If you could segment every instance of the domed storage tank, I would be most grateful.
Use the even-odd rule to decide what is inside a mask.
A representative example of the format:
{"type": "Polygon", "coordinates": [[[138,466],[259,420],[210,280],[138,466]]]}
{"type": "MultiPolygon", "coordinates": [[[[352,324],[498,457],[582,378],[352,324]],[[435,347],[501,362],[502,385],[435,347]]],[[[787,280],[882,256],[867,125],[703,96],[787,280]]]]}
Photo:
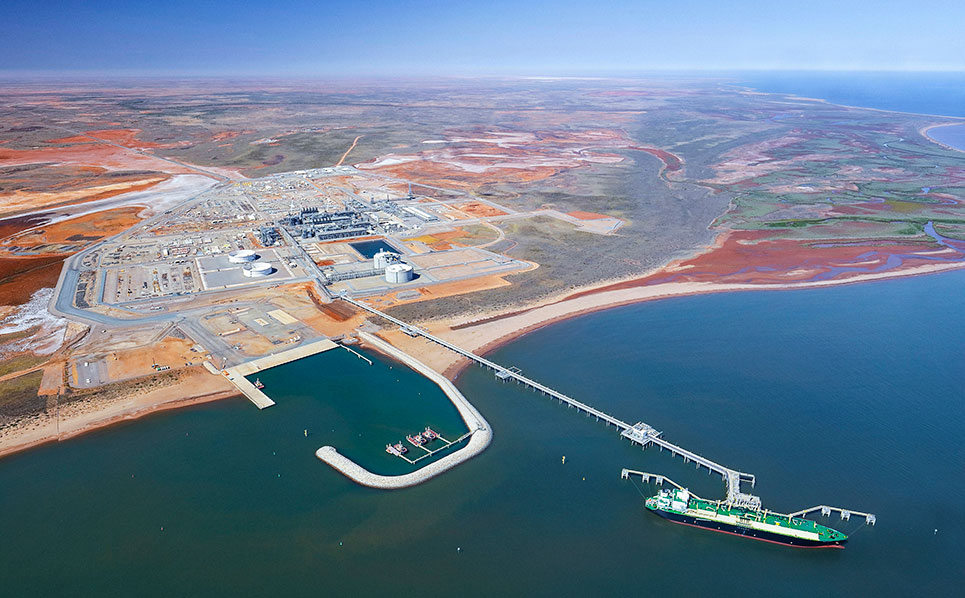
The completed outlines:
{"type": "Polygon", "coordinates": [[[253,250],[239,250],[229,253],[229,262],[234,263],[247,263],[258,259],[258,255],[253,250]]]}
{"type": "Polygon", "coordinates": [[[390,252],[381,249],[373,258],[374,267],[377,269],[383,269],[392,264],[399,262],[400,258],[398,254],[390,252]]]}
{"type": "Polygon", "coordinates": [[[243,274],[247,277],[264,277],[273,273],[274,269],[270,264],[263,262],[247,264],[243,267],[243,274]]]}
{"type": "Polygon", "coordinates": [[[385,270],[385,278],[386,282],[394,284],[399,284],[411,281],[414,277],[414,274],[412,266],[402,263],[388,265],[385,270]]]}

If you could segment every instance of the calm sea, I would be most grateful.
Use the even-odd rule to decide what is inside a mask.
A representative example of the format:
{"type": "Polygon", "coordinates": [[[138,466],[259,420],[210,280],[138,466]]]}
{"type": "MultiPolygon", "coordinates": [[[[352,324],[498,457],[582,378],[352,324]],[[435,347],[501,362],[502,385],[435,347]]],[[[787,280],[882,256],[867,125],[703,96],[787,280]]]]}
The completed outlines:
{"type": "Polygon", "coordinates": [[[658,451],[633,448],[606,426],[476,368],[465,372],[458,384],[494,426],[494,442],[484,454],[423,486],[387,493],[356,486],[313,457],[316,447],[331,442],[376,468],[392,468],[400,461],[383,453],[384,444],[423,422],[460,429],[444,397],[417,374],[380,360],[372,367],[343,351],[332,351],[261,376],[277,405],[262,412],[240,398],[162,414],[0,460],[0,573],[5,595],[238,595],[434,594],[629,595],[658,592],[680,595],[948,595],[958,591],[963,578],[961,497],[965,492],[965,452],[962,447],[965,316],[958,299],[965,293],[965,272],[815,290],[720,294],[647,303],[589,315],[537,331],[493,353],[493,358],[628,421],[646,420],[673,440],[722,463],[757,474],[759,492],[768,508],[789,511],[822,503],[875,512],[878,526],[829,520],[852,537],[846,550],[792,549],[674,525],[646,512],[642,500],[656,489],[620,479],[622,466],[663,473],[707,496],[721,496],[722,482],[658,451]]]}
{"type": "Polygon", "coordinates": [[[901,72],[895,73],[865,72],[757,72],[753,73],[740,73],[733,75],[741,84],[763,92],[790,94],[821,99],[838,104],[913,113],[965,117],[965,73],[929,72],[901,72]]]}
{"type": "MultiPolygon", "coordinates": [[[[786,511],[822,504],[875,512],[877,527],[831,518],[827,523],[852,535],[846,550],[792,549],[674,525],[644,511],[643,498],[657,489],[619,479],[623,466],[666,474],[707,497],[722,495],[722,482],[658,451],[633,448],[605,426],[478,369],[468,370],[457,383],[495,428],[494,442],[484,454],[421,487],[385,493],[356,486],[313,457],[318,446],[332,444],[371,468],[388,474],[407,470],[405,463],[384,453],[384,446],[429,423],[445,434],[461,434],[460,420],[439,390],[415,373],[376,357],[372,367],[339,349],[259,375],[278,405],[262,412],[240,398],[156,415],[0,460],[0,596],[172,596],[311,596],[428,593],[467,596],[514,594],[561,596],[665,594],[739,596],[956,595],[965,576],[960,498],[965,494],[965,450],[962,445],[965,317],[965,271],[817,290],[723,294],[659,301],[593,314],[539,330],[493,353],[492,358],[628,421],[646,420],[674,441],[724,464],[754,473],[766,507],[786,511]]],[[[831,102],[903,111],[964,116],[961,78],[942,75],[912,84],[895,77],[872,77],[855,87],[852,77],[795,77],[744,79],[756,89],[825,98],[831,102]]]]}

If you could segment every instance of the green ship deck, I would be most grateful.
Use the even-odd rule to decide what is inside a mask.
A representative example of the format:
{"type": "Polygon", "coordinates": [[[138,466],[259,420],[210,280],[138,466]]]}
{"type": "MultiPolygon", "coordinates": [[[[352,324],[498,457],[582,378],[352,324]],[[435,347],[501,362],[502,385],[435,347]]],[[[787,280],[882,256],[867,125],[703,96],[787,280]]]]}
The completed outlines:
{"type": "Polygon", "coordinates": [[[734,506],[730,506],[723,502],[706,500],[695,496],[685,489],[664,490],[647,500],[646,505],[648,509],[693,518],[705,523],[707,527],[722,526],[722,528],[743,528],[819,543],[840,543],[847,540],[847,535],[809,519],[764,510],[757,510],[734,506]]]}

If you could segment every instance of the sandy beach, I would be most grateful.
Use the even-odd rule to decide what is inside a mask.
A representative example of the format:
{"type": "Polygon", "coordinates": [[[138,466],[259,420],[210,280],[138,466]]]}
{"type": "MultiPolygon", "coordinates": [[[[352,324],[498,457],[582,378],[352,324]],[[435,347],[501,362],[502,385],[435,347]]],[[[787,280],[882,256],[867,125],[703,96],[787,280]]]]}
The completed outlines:
{"type": "Polygon", "coordinates": [[[934,138],[928,134],[931,130],[939,128],[954,126],[965,126],[965,121],[961,121],[959,122],[933,124],[919,129],[919,133],[930,141],[946,149],[956,151],[965,152],[965,149],[946,144],[934,138]]]}
{"type": "Polygon", "coordinates": [[[64,440],[123,421],[132,420],[157,412],[238,396],[237,390],[221,376],[214,376],[199,368],[193,368],[179,383],[138,393],[133,393],[125,397],[93,404],[86,400],[77,401],[60,406],[59,413],[54,409],[24,422],[14,424],[0,430],[0,458],[45,443],[64,440]]]}

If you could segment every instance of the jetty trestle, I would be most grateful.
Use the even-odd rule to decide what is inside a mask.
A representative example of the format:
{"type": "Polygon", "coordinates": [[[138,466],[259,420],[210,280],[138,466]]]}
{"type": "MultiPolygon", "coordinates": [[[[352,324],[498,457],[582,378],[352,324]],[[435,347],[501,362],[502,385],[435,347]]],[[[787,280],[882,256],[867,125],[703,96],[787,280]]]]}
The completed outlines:
{"type": "Polygon", "coordinates": [[[359,301],[342,294],[338,298],[395,324],[413,335],[417,335],[442,346],[474,362],[497,372],[496,376],[503,380],[511,379],[532,389],[553,397],[586,414],[596,416],[598,419],[614,425],[624,430],[630,427],[627,423],[526,377],[521,374],[518,368],[506,368],[502,366],[435,336],[425,330],[407,323],[359,301]]]}
{"type": "MultiPolygon", "coordinates": [[[[631,476],[639,476],[644,483],[649,483],[652,477],[655,484],[663,486],[664,481],[675,487],[681,490],[687,490],[684,486],[682,486],[671,479],[663,475],[623,468],[621,474],[621,479],[631,479],[631,476]]],[[[688,490],[689,491],[692,496],[701,500],[705,500],[694,493],[688,490]]]]}
{"type": "MultiPolygon", "coordinates": [[[[753,488],[757,483],[754,475],[725,467],[711,460],[663,439],[661,433],[648,424],[641,422],[632,425],[526,377],[515,367],[507,368],[433,335],[426,330],[407,323],[342,293],[337,297],[361,309],[396,324],[409,336],[420,336],[495,372],[497,378],[504,381],[509,379],[556,399],[560,402],[598,420],[621,429],[621,436],[644,448],[653,445],[669,450],[673,456],[679,455],[688,463],[692,461],[697,468],[703,467],[721,476],[726,486],[726,502],[733,506],[755,509],[761,508],[761,500],[758,496],[742,492],[740,483],[749,483],[753,488]]],[[[791,516],[805,514],[819,509],[828,515],[832,511],[840,511],[842,519],[848,520],[852,514],[864,516],[869,524],[875,524],[875,515],[825,506],[820,506],[793,514],[791,516]]],[[[652,476],[659,485],[665,481],[682,488],[667,477],[624,469],[622,475],[626,480],[631,474],[644,476],[646,482],[652,476]]]]}
{"type": "Polygon", "coordinates": [[[866,513],[850,509],[845,509],[825,505],[821,505],[805,509],[788,514],[793,517],[800,517],[819,510],[823,516],[829,516],[834,512],[838,512],[842,520],[850,520],[851,516],[855,516],[864,517],[867,524],[871,525],[875,525],[876,521],[876,516],[870,513],[866,513]]]}

